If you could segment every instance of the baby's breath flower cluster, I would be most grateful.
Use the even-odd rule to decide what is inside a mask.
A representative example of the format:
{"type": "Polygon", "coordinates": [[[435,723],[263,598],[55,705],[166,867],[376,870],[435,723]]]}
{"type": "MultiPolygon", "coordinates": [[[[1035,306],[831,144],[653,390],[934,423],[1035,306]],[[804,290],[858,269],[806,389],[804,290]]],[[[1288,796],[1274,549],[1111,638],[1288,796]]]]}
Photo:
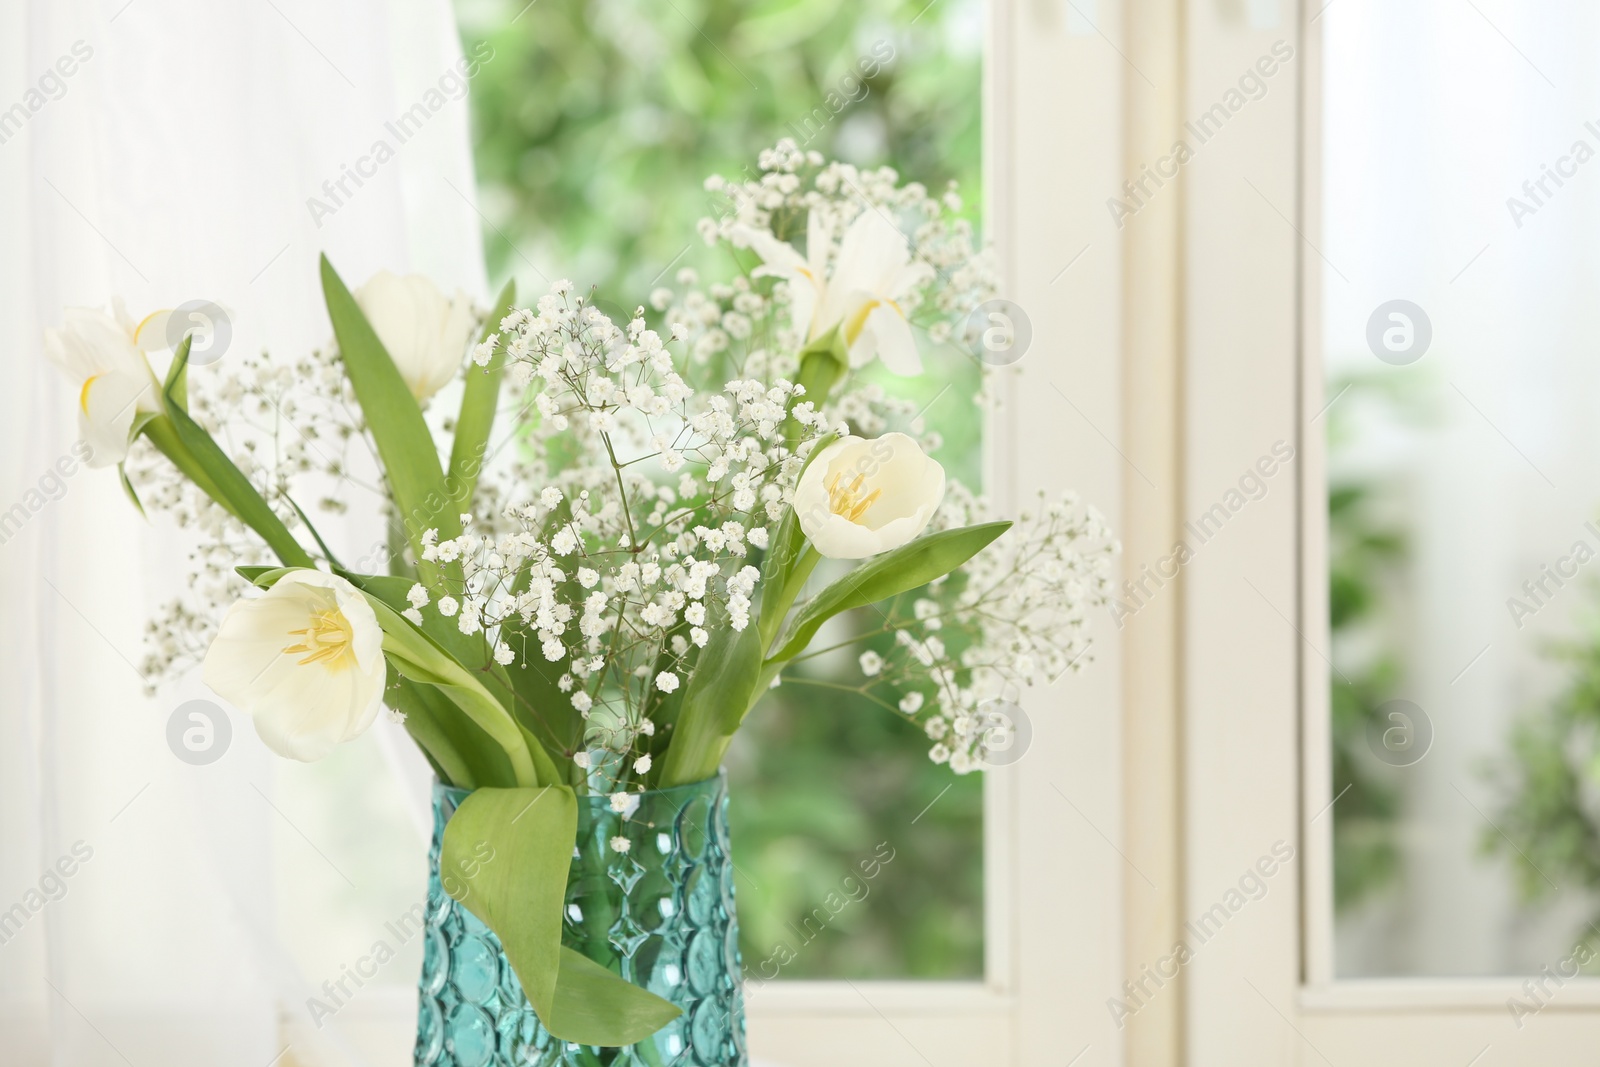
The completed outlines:
{"type": "MultiPolygon", "coordinates": [[[[215,438],[291,531],[304,526],[295,503],[322,514],[342,514],[349,508],[349,488],[382,491],[351,476],[350,452],[364,434],[358,406],[335,350],[326,348],[289,363],[276,363],[265,354],[231,359],[221,366],[192,369],[189,376],[190,415],[215,438]]],[[[156,451],[145,437],[132,442],[126,472],[147,512],[167,514],[184,533],[188,551],[183,595],[163,603],[146,626],[146,652],[141,667],[148,691],[194,666],[204,654],[223,612],[249,585],[234,569],[240,566],[274,564],[274,557],[263,541],[156,451]]]]}
{"type": "MultiPolygon", "coordinates": [[[[921,726],[931,741],[930,758],[963,774],[988,764],[990,747],[1004,748],[1005,716],[985,713],[992,701],[1016,702],[1022,690],[1080,670],[1092,660],[1087,611],[1106,603],[1117,545],[1100,514],[1069,493],[1054,502],[1041,493],[1037,508],[1023,512],[1008,535],[947,578],[932,583],[924,596],[895,600],[875,633],[893,633],[894,643],[886,654],[868,650],[859,657],[860,672],[868,679],[861,689],[921,726]]],[[[939,517],[946,526],[986,519],[988,505],[956,486],[939,517]]]]}
{"type": "Polygon", "coordinates": [[[459,583],[414,587],[408,616],[420,624],[428,610],[452,618],[463,635],[483,634],[501,665],[559,671],[558,685],[588,726],[581,737],[544,738],[594,771],[608,770],[619,780],[644,775],[651,766],[652,708],[687,682],[695,650],[707,646],[714,627],[747,628],[761,571],[750,562],[751,550],[768,547],[768,527],[780,521],[814,431],[785,439],[786,412],[800,390],[786,380],[733,379],[714,392],[697,390],[684,379],[670,349],[687,335],[681,326],[665,339],[646,326],[642,310],[621,326],[562,281],[531,310],[514,310],[478,354],[483,363],[503,348],[511,378],[532,391],[534,451],[542,457],[527,470],[545,481],[537,493],[502,510],[493,533],[469,527],[459,538],[441,541],[429,530],[423,560],[463,566],[459,583]]]}

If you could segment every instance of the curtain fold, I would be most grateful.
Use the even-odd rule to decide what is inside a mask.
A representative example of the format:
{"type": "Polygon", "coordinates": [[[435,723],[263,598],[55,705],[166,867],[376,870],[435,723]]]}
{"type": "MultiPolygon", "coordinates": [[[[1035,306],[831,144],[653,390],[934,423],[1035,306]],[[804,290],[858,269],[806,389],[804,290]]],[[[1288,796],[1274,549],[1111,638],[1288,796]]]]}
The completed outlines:
{"type": "MultiPolygon", "coordinates": [[[[0,317],[8,373],[0,399],[0,767],[0,1061],[10,1065],[257,1065],[361,1062],[337,1019],[310,1022],[306,1002],[329,975],[308,969],[290,931],[323,860],[342,873],[336,914],[421,893],[422,846],[398,889],[379,885],[329,831],[340,812],[313,810],[334,788],[296,803],[275,786],[286,772],[260,745],[246,716],[231,712],[232,746],[216,764],[190,766],[167,746],[168,719],[187,698],[213,699],[196,678],[147,697],[141,668],[144,621],[183,581],[184,550],[160,514],[145,522],[123,497],[114,472],[77,464],[73,390],[42,357],[41,330],[59,324],[62,305],[106,306],[120,296],[134,315],[199,297],[227,309],[233,341],[221,360],[193,376],[220,373],[244,352],[289,362],[330,338],[316,266],[324,250],[352,286],[380,268],[422,272],[487,302],[465,98],[469,80],[448,2],[282,0],[220,5],[178,0],[22,0],[0,7],[0,317]]],[[[408,745],[387,760],[367,741],[369,802],[401,812],[418,780],[408,745]]],[[[355,520],[338,536],[359,545],[372,533],[355,520]]]]}

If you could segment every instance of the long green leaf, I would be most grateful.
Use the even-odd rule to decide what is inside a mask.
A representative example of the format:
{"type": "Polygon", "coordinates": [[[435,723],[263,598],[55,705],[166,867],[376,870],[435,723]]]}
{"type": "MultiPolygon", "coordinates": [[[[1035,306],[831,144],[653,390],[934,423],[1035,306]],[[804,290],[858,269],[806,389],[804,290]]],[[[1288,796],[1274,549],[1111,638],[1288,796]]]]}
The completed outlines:
{"type": "Polygon", "coordinates": [[[555,1036],[583,1045],[600,1046],[626,1045],[642,1040],[676,1018],[682,1011],[669,1002],[625,980],[594,961],[563,945],[558,981],[555,992],[554,1020],[546,1026],[555,1036]]]}
{"type": "Polygon", "coordinates": [[[434,686],[450,699],[504,751],[510,763],[511,781],[485,784],[539,785],[540,780],[523,736],[509,712],[481,683],[476,677],[428,636],[375,595],[362,591],[384,632],[383,649],[390,662],[411,682],[434,686]]]}
{"type": "Polygon", "coordinates": [[[755,698],[755,688],[761,672],[763,648],[756,625],[747,625],[743,631],[734,631],[727,621],[725,609],[719,609],[709,644],[702,650],[686,690],[661,777],[662,789],[704,780],[717,771],[728,744],[755,698]]]}
{"type": "Polygon", "coordinates": [[[266,541],[283,563],[289,566],[311,567],[313,560],[261,496],[254,486],[205,430],[195,422],[178,402],[172,387],[183,380],[183,367],[187,363],[192,337],[186,337],[174,355],[175,370],[169,373],[165,420],[158,418],[147,423],[143,432],[187,474],[189,464],[203,473],[209,485],[201,484],[202,488],[230,510],[266,541]],[[165,432],[170,427],[170,438],[165,432]]]}
{"type": "Polygon", "coordinates": [[[926,584],[953,571],[990,544],[1012,526],[1008,520],[943,531],[915,540],[852,571],[819,593],[794,620],[787,642],[769,660],[777,662],[787,661],[803,651],[822,624],[842,611],[873,604],[926,584]]]}
{"type": "Polygon", "coordinates": [[[496,933],[534,1011],[554,1037],[588,1046],[621,1046],[640,1041],[679,1015],[678,1008],[560,944],[561,915],[576,836],[577,802],[570,788],[554,786],[540,789],[480,789],[467,796],[446,825],[441,851],[441,876],[448,892],[496,933]]]}
{"type": "Polygon", "coordinates": [[[421,537],[428,528],[436,528],[442,541],[460,534],[459,513],[444,491],[444,475],[434,441],[418,404],[354,298],[325,255],[321,259],[321,275],[326,304],[345,369],[375,441],[387,481],[422,573],[434,576],[434,566],[421,561],[421,537]]]}
{"type": "Polygon", "coordinates": [[[565,889],[576,839],[577,801],[571,790],[560,785],[541,788],[480,788],[467,795],[445,826],[440,855],[440,877],[446,892],[495,932],[534,1010],[547,1025],[553,1017],[565,889]]]}
{"type": "Polygon", "coordinates": [[[433,701],[440,698],[404,678],[390,663],[386,688],[386,702],[405,713],[405,728],[428,760],[440,781],[458,788],[471,789],[476,787],[478,775],[469,765],[469,756],[448,732],[448,725],[465,721],[450,704],[447,715],[439,715],[433,701]]]}
{"type": "MultiPolygon", "coordinates": [[[[502,342],[493,354],[487,366],[481,370],[474,366],[468,370],[453,442],[446,486],[457,512],[469,512],[476,485],[487,456],[488,443],[498,404],[505,367],[505,346],[502,342]]],[[[509,280],[501,292],[479,338],[480,344],[497,329],[499,324],[510,312],[515,300],[515,280],[509,280]]]]}
{"type": "MultiPolygon", "coordinates": [[[[488,643],[480,636],[463,635],[454,621],[431,609],[423,612],[422,630],[458,662],[467,667],[519,725],[541,782],[553,782],[561,780],[550,751],[552,745],[563,752],[572,739],[568,719],[579,721],[567,695],[561,694],[555,683],[562,670],[540,659],[508,669],[494,662],[488,643]]],[[[396,612],[403,613],[408,606],[407,595],[414,582],[409,578],[385,575],[362,575],[340,570],[339,574],[370,595],[378,597],[396,612]]],[[[516,646],[520,620],[512,619],[506,621],[500,637],[516,646]]],[[[526,645],[536,649],[539,643],[534,639],[526,645]]]]}

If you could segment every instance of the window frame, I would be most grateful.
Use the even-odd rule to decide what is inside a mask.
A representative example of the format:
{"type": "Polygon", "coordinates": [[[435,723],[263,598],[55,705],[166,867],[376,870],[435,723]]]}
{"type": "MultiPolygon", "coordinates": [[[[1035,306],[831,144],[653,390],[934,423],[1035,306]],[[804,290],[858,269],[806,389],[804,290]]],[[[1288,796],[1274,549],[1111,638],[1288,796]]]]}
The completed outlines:
{"type": "MultiPolygon", "coordinates": [[[[1034,736],[1024,759],[984,775],[985,975],[981,982],[777,981],[763,988],[748,1006],[751,1051],[755,1059],[788,1067],[1017,1065],[1070,1060],[1083,1065],[1121,1062],[1123,1040],[1104,1004],[1122,969],[1122,859],[1121,637],[1106,617],[1096,619],[1094,667],[1026,697],[1034,736]]],[[[1121,250],[1106,232],[1105,191],[1121,183],[1121,95],[1127,68],[1110,36],[1120,36],[1121,3],[1047,6],[1011,0],[987,0],[984,73],[985,217],[1009,296],[1030,315],[1034,341],[1024,360],[997,375],[1003,413],[985,429],[985,471],[990,497],[1009,514],[1024,506],[1032,491],[1075,489],[1119,528],[1126,468],[1119,452],[1123,387],[1121,250]],[[1073,394],[1070,402],[1038,384],[1040,377],[1073,394]],[[1071,267],[1073,284],[1055,286],[1071,267]]]]}
{"type": "MultiPolygon", "coordinates": [[[[1203,502],[1250,460],[1249,442],[1288,435],[1296,444],[1295,486],[1252,505],[1255,520],[1191,565],[1186,575],[1185,714],[1188,823],[1185,831],[1188,901],[1210,901],[1263,843],[1281,838],[1295,844],[1299,859],[1291,884],[1274,884],[1251,916],[1188,967],[1186,1064],[1363,1063],[1373,1067],[1490,1062],[1557,1062],[1591,1048],[1600,1028],[1600,979],[1570,980],[1537,1019],[1516,1023],[1506,1001],[1527,996],[1522,978],[1341,980],[1334,978],[1331,807],[1337,798],[1331,778],[1326,493],[1320,303],[1322,54],[1318,20],[1328,0],[1280,3],[1283,26],[1299,57],[1294,100],[1254,104],[1256,122],[1229,126],[1230,141],[1191,165],[1185,236],[1192,283],[1186,294],[1186,495],[1203,502]],[[1249,261],[1240,262],[1228,249],[1249,248],[1249,261]],[[1234,395],[1211,387],[1231,382],[1234,395]]],[[[1262,38],[1220,3],[1186,2],[1186,90],[1193,104],[1209,100],[1248,63],[1262,38]]]]}

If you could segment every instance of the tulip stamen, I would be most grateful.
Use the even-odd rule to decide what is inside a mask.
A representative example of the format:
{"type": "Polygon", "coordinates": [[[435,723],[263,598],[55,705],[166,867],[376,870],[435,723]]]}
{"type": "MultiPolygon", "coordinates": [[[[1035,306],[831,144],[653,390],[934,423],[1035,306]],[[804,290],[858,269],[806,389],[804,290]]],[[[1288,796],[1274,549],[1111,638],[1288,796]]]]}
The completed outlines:
{"type": "Polygon", "coordinates": [[[353,635],[349,624],[338,611],[325,611],[312,614],[310,627],[289,632],[291,636],[301,636],[302,641],[283,647],[282,652],[290,654],[307,653],[297,664],[301,665],[329,661],[343,656],[350,648],[353,635]]]}
{"type": "Polygon", "coordinates": [[[859,496],[866,475],[860,474],[847,486],[841,487],[842,474],[835,474],[828,486],[830,511],[853,522],[858,521],[882,494],[882,489],[874,489],[864,497],[859,496]]]}

